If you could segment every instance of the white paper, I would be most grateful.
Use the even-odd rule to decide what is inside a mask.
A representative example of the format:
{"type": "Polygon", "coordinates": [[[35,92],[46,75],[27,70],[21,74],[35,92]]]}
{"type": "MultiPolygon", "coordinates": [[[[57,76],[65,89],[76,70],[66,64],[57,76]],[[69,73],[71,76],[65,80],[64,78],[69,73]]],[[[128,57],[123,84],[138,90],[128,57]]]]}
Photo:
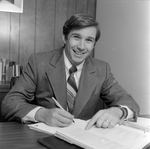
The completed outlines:
{"type": "MultiPolygon", "coordinates": [[[[91,149],[100,149],[98,148],[107,149],[139,149],[143,148],[146,144],[150,143],[150,133],[145,133],[141,130],[121,125],[117,125],[113,128],[109,129],[110,128],[103,129],[105,128],[98,128],[95,126],[88,130],[85,130],[85,127],[88,121],[86,121],[78,119],[74,119],[75,123],[72,123],[70,126],[62,128],[49,126],[43,123],[40,123],[28,125],[30,129],[32,129],[50,134],[54,134],[58,137],[71,143],[74,143],[84,148],[91,149]]],[[[138,118],[138,122],[135,124],[139,125],[138,124],[142,126],[148,126],[150,121],[149,119],[142,118],[138,118]]]]}

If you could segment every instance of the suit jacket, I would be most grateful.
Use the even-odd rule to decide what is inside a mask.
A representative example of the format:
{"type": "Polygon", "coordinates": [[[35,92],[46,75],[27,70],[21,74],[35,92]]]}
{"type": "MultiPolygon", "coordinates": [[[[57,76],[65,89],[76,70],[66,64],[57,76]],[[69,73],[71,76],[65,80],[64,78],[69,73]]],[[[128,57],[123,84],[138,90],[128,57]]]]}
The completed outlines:
{"type": "MultiPolygon", "coordinates": [[[[67,98],[66,83],[65,64],[64,66],[63,48],[56,50],[48,52],[35,54],[31,56],[27,64],[17,82],[11,90],[5,97],[2,103],[2,114],[6,120],[11,120],[15,119],[19,120],[23,117],[30,111],[34,108],[39,105],[48,108],[52,108],[56,107],[54,102],[50,97],[55,97],[65,110],[67,107],[67,98]]],[[[110,70],[109,64],[103,61],[88,57],[85,61],[82,71],[77,95],[75,101],[74,109],[73,110],[73,114],[76,118],[87,119],[91,118],[97,111],[103,108],[103,100],[107,106],[110,107],[114,105],[125,105],[129,107],[135,114],[135,118],[139,113],[139,107],[132,97],[118,84],[110,70]]]]}

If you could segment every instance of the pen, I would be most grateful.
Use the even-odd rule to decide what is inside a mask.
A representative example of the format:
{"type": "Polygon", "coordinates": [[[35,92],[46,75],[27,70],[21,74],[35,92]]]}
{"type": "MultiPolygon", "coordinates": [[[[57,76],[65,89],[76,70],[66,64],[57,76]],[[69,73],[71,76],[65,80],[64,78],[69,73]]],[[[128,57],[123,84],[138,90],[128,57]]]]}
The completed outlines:
{"type": "Polygon", "coordinates": [[[57,106],[58,107],[63,110],[64,110],[64,109],[54,97],[52,97],[52,98],[57,106]]]}
{"type": "MultiPolygon", "coordinates": [[[[56,105],[56,106],[65,111],[65,110],[53,96],[52,98],[54,101],[56,105]]],[[[73,122],[75,123],[74,119],[73,122]]]]}

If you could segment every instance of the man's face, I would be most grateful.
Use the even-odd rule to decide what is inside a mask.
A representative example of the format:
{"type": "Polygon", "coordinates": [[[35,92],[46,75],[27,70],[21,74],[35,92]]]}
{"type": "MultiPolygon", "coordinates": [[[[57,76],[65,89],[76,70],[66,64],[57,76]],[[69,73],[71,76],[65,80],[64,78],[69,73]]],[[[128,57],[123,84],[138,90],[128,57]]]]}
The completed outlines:
{"type": "Polygon", "coordinates": [[[95,45],[96,32],[96,28],[94,27],[93,27],[82,28],[84,29],[75,30],[71,31],[68,36],[67,39],[63,38],[65,43],[66,43],[65,50],[66,55],[69,60],[70,61],[72,65],[78,65],[84,61],[91,53],[95,45]]]}

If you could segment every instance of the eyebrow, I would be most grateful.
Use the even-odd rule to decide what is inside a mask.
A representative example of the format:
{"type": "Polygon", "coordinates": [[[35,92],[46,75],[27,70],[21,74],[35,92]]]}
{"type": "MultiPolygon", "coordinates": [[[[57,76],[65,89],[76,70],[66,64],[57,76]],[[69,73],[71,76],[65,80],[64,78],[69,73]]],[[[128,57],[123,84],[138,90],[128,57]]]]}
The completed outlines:
{"type": "MultiPolygon", "coordinates": [[[[72,33],[71,36],[74,35],[82,36],[78,33],[72,33]]],[[[88,36],[87,39],[89,38],[95,40],[95,38],[90,36],[88,36]]]]}

